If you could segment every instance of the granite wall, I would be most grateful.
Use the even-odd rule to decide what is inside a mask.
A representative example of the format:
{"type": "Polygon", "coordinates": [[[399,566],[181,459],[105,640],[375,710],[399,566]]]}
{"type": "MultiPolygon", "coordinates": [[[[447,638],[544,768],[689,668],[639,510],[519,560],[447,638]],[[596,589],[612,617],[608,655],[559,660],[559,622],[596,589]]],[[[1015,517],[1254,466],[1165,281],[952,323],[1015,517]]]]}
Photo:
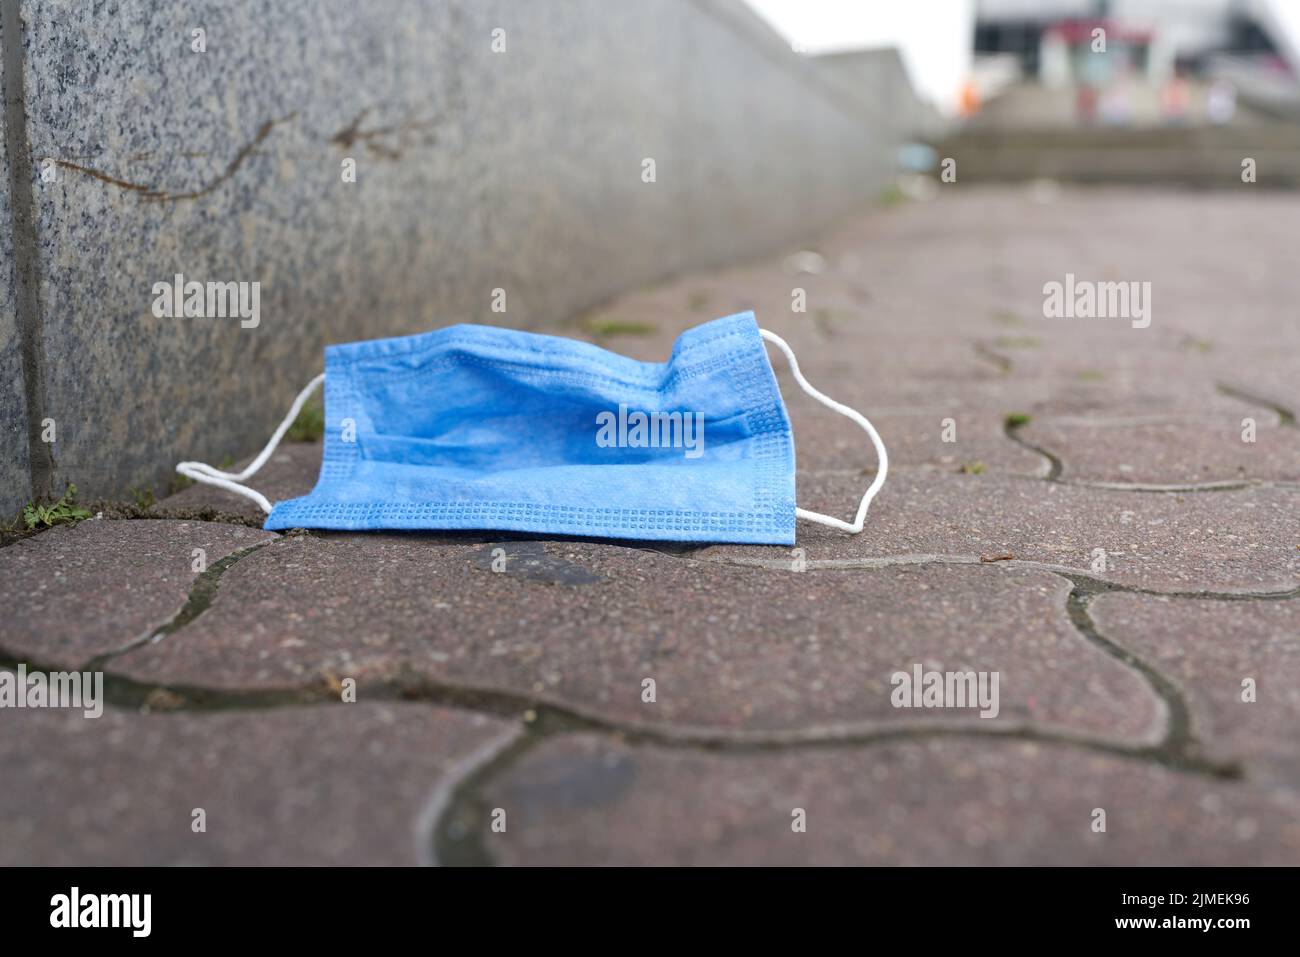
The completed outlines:
{"type": "Polygon", "coordinates": [[[165,488],[177,459],[243,456],[259,447],[300,385],[320,369],[326,343],[413,332],[464,320],[542,329],[632,286],[789,246],[871,199],[891,175],[897,142],[921,115],[895,55],[864,55],[833,75],[815,59],[798,55],[738,0],[246,0],[157,4],[151,0],[1,0],[5,107],[0,316],[0,507],[7,513],[31,497],[76,483],[83,497],[122,495],[131,487],[165,488]],[[168,316],[158,287],[180,274],[185,281],[259,283],[258,319],[168,316]]]}
{"type": "MultiPolygon", "coordinates": [[[[27,403],[24,390],[30,376],[25,377],[22,369],[23,339],[18,326],[17,283],[19,275],[12,242],[15,209],[10,199],[11,179],[22,180],[27,171],[12,163],[8,146],[9,136],[0,136],[0,160],[5,174],[0,176],[0,520],[7,520],[18,506],[30,497],[32,473],[28,456],[27,403]]],[[[11,87],[20,73],[8,69],[13,38],[17,37],[15,12],[5,5],[0,12],[0,78],[6,105],[0,117],[7,134],[10,114],[20,115],[23,101],[22,89],[11,87]]]]}

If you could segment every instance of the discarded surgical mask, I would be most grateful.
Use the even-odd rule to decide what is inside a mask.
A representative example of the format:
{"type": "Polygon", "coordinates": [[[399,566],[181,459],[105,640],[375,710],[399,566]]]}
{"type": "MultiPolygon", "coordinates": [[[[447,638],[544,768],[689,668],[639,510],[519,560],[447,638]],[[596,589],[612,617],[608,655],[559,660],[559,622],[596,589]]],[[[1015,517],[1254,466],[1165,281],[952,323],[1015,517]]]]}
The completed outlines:
{"type": "Polygon", "coordinates": [[[645,540],[794,544],[796,517],[852,533],[860,532],[870,503],[887,478],[887,452],[868,419],[816,391],[803,377],[790,347],[746,312],[697,326],[678,337],[667,363],[639,362],[580,341],[495,327],[457,325],[418,335],[326,347],[324,371],[301,392],[264,450],[241,473],[225,472],[199,462],[181,462],[178,473],[253,499],[268,513],[265,529],[477,529],[645,540]],[[764,341],[784,353],[796,383],[816,400],[853,420],[866,431],[878,456],[878,469],[851,523],[795,506],[795,447],[791,427],[764,341]],[[244,484],[268,460],[311,393],[325,382],[325,439],[320,477],[311,494],[275,504],[244,484]]]}

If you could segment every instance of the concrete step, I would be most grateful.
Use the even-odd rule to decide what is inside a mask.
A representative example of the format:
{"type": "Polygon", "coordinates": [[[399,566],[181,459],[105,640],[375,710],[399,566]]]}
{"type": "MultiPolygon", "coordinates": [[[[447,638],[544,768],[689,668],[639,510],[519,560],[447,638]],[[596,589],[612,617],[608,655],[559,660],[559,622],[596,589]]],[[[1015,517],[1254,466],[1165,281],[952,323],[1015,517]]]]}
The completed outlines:
{"type": "Polygon", "coordinates": [[[959,181],[1015,181],[1043,177],[1076,182],[1145,183],[1229,188],[1242,185],[1243,160],[1255,159],[1256,184],[1271,187],[1300,188],[1300,126],[1261,124],[1240,126],[1136,129],[966,130],[936,145],[940,156],[956,158],[959,181]]]}

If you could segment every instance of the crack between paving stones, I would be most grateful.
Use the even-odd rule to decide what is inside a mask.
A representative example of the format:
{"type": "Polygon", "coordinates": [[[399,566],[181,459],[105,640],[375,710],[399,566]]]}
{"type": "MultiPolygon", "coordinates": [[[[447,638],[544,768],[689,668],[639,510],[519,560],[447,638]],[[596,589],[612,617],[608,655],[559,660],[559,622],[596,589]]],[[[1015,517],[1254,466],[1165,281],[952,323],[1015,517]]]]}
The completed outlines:
{"type": "Polygon", "coordinates": [[[1004,421],[1004,435],[1009,439],[1022,447],[1043,457],[1048,463],[1048,473],[1040,479],[1043,481],[1055,483],[1059,482],[1063,466],[1061,459],[1051,452],[1022,438],[1019,433],[1026,423],[1014,424],[1004,421]]]}
{"type": "MultiPolygon", "coordinates": [[[[1086,480],[1056,479],[1053,484],[1069,487],[1131,492],[1177,494],[1240,490],[1248,488],[1300,488],[1300,484],[1283,480],[1255,479],[1246,478],[1182,484],[1118,482],[1086,480]]],[[[858,468],[846,469],[825,468],[798,471],[797,476],[814,477],[860,477],[873,474],[875,470],[858,468]]],[[[910,473],[953,474],[954,470],[950,467],[931,464],[903,465],[890,462],[890,474],[910,473]]],[[[1000,479],[1030,482],[1042,482],[1048,480],[1042,475],[1032,475],[1009,471],[996,473],[1000,479]]]]}
{"type": "Polygon", "coordinates": [[[1226,491],[1235,491],[1250,488],[1284,487],[1282,483],[1266,480],[1243,479],[1239,480],[1223,480],[1200,483],[1177,484],[1088,481],[1056,479],[1055,483],[1063,486],[1138,493],[1191,494],[1226,491]]]}
{"type": "MultiPolygon", "coordinates": [[[[933,722],[917,720],[898,728],[877,722],[814,726],[785,731],[720,731],[702,727],[665,728],[612,719],[592,711],[514,690],[437,682],[405,668],[392,677],[357,687],[357,701],[400,703],[421,703],[540,724],[546,728],[616,734],[624,738],[670,748],[736,751],[772,751],[824,747],[849,747],[891,738],[967,735],[1072,744],[1109,753],[1140,755],[1147,746],[1131,746],[1105,737],[1075,734],[1066,729],[1007,723],[996,727],[965,725],[943,719],[933,722]]],[[[265,710],[287,707],[345,704],[327,676],[302,686],[245,690],[142,680],[104,670],[104,699],[107,706],[124,710],[196,713],[265,710]]],[[[12,670],[24,663],[29,673],[60,671],[62,667],[0,649],[0,668],[12,670]]]]}
{"type": "MultiPolygon", "coordinates": [[[[1291,487],[1287,482],[1277,483],[1266,480],[1223,480],[1211,482],[1180,484],[1150,483],[1098,482],[1061,479],[1063,459],[1046,448],[1030,442],[1019,434],[1028,422],[1014,425],[1004,422],[1004,435],[1021,447],[1042,457],[1048,464],[1048,475],[1030,477],[1036,481],[1044,481],[1077,487],[1149,493],[1154,492],[1191,493],[1238,490],[1251,487],[1291,487]]],[[[1294,428],[1298,425],[1294,411],[1283,405],[1220,382],[1215,385],[1220,393],[1272,410],[1278,415],[1281,425],[1294,428]]],[[[1009,374],[1014,366],[1009,358],[991,349],[984,342],[974,342],[973,347],[977,355],[995,364],[1002,374],[1009,374]]],[[[1016,474],[1015,478],[1027,478],[1016,474]]]]}
{"type": "MultiPolygon", "coordinates": [[[[524,726],[512,726],[459,762],[444,776],[417,817],[415,831],[417,861],[423,866],[457,865],[464,866],[494,866],[495,862],[480,842],[464,841],[478,829],[461,830],[460,818],[453,822],[448,812],[458,794],[469,791],[479,779],[493,776],[498,765],[511,765],[540,740],[528,735],[524,726]]],[[[481,826],[486,820],[486,814],[477,822],[481,826]]],[[[483,809],[475,807],[474,811],[481,815],[483,809]]]]}
{"type": "Polygon", "coordinates": [[[201,615],[214,601],[223,575],[235,564],[249,555],[279,540],[279,536],[250,545],[226,555],[197,576],[190,586],[185,602],[168,620],[116,649],[95,656],[79,669],[83,671],[101,671],[105,663],[146,645],[157,643],[187,625],[201,615]]]}
{"type": "MultiPolygon", "coordinates": [[[[1045,447],[1030,442],[1019,434],[1028,423],[1013,424],[1004,422],[1004,434],[1010,440],[1045,459],[1049,466],[1047,476],[1032,477],[1012,474],[1012,478],[1044,481],[1065,486],[1142,493],[1173,493],[1184,494],[1229,491],[1260,487],[1292,487],[1289,482],[1260,479],[1229,479],[1195,483],[1137,483],[1071,480],[1062,479],[1063,459],[1045,447]]],[[[1283,426],[1296,427],[1294,414],[1283,406],[1219,385],[1219,391],[1270,409],[1276,413],[1283,426]]]]}
{"type": "Polygon", "coordinates": [[[1139,493],[1190,494],[1206,492],[1235,491],[1250,488],[1297,488],[1297,484],[1282,480],[1260,479],[1230,479],[1181,484],[1120,482],[1100,481],[1096,480],[1048,479],[1043,476],[1030,476],[1018,473],[1005,473],[1004,477],[1012,480],[1042,482],[1050,481],[1059,486],[1139,493]]]}
{"type": "Polygon", "coordinates": [[[998,370],[1000,374],[1007,375],[1012,371],[1013,363],[1008,357],[997,352],[984,343],[978,341],[973,344],[973,348],[977,356],[992,363],[998,370]]]}
{"type": "Polygon", "coordinates": [[[108,501],[96,501],[85,507],[101,515],[103,521],[162,520],[195,521],[242,526],[262,530],[266,517],[249,517],[233,512],[222,512],[213,506],[193,507],[169,506],[157,504],[144,509],[132,503],[108,501]]]}
{"type": "Polygon", "coordinates": [[[1152,750],[1151,757],[1159,763],[1184,770],[1196,770],[1222,777],[1240,778],[1244,775],[1237,763],[1222,764],[1208,761],[1200,753],[1200,747],[1193,730],[1190,708],[1182,692],[1174,682],[1153,665],[1120,644],[1104,636],[1091,616],[1089,607],[1094,596],[1115,590],[1083,576],[1072,577],[1055,573],[1071,582],[1072,587],[1067,596],[1066,608],[1071,624],[1084,640],[1141,677],[1157,699],[1163,702],[1166,710],[1165,735],[1152,750]]]}
{"type": "MultiPolygon", "coordinates": [[[[1082,638],[1142,677],[1154,695],[1163,702],[1167,710],[1168,720],[1165,736],[1154,748],[1142,749],[1148,757],[1174,768],[1232,777],[1242,776],[1237,765],[1225,765],[1207,761],[1199,755],[1199,743],[1194,735],[1189,705],[1177,684],[1157,668],[1117,642],[1104,636],[1090,615],[1089,606],[1095,596],[1107,593],[1121,593],[1189,600],[1243,601],[1282,601],[1300,598],[1300,586],[1286,591],[1222,593],[1205,591],[1185,592],[1162,592],[1109,582],[1069,569],[1018,560],[1013,560],[996,564],[1043,570],[1069,581],[1071,586],[1066,605],[1067,615],[1072,625],[1082,638]]],[[[917,561],[893,563],[915,565],[938,564],[974,564],[980,560],[957,556],[948,561],[941,556],[934,556],[935,562],[917,561]]]]}
{"type": "Polygon", "coordinates": [[[1220,393],[1248,403],[1270,409],[1277,414],[1281,425],[1285,427],[1297,428],[1296,414],[1293,410],[1281,404],[1219,381],[1215,386],[1220,393]]]}
{"type": "MultiPolygon", "coordinates": [[[[238,514],[221,512],[212,507],[192,508],[173,507],[165,508],[156,505],[145,509],[131,503],[97,500],[81,506],[94,513],[94,517],[54,527],[73,527],[88,521],[129,521],[134,520],[189,521],[240,526],[263,530],[264,519],[249,518],[238,514]]],[[[27,541],[51,530],[51,528],[29,529],[15,529],[0,533],[0,549],[11,547],[23,541],[27,541]]]]}
{"type": "MultiPolygon", "coordinates": [[[[1071,580],[1077,578],[1099,589],[1159,597],[1230,601],[1255,600],[1270,601],[1300,598],[1300,585],[1286,590],[1222,592],[1208,590],[1186,591],[1161,591],[1098,578],[1073,567],[1022,559],[1001,559],[989,562],[974,555],[949,555],[929,553],[849,559],[805,559],[805,571],[868,570],[897,567],[968,565],[1011,567],[1049,572],[1071,580]]],[[[664,550],[665,555],[714,564],[785,571],[791,574],[801,574],[791,570],[789,559],[769,559],[730,557],[710,557],[697,554],[684,557],[664,550]]]]}

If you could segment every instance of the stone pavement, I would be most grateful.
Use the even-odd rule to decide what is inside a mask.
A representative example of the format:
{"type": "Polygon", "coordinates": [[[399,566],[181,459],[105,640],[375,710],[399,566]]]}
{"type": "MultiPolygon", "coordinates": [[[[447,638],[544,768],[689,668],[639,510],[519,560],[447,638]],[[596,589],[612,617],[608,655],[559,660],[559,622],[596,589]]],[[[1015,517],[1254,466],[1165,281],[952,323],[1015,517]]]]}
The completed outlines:
{"type": "MultiPolygon", "coordinates": [[[[1300,196],[1001,189],[947,189],[935,201],[872,211],[811,246],[822,257],[773,258],[640,291],[551,330],[659,361],[682,328],[748,307],[793,345],[812,384],[870,415],[891,449],[891,474],[859,537],[800,523],[797,549],[748,546],[683,547],[500,534],[264,533],[251,502],[194,486],[146,510],[100,506],[102,517],[52,529],[0,549],[1,665],[31,670],[103,670],[107,705],[99,719],[59,710],[0,710],[0,863],[1300,864],[1300,329],[1292,234],[1300,196]],[[1043,285],[1066,277],[1151,282],[1152,321],[1042,318],[1043,285]],[[998,708],[894,708],[890,675],[914,669],[997,673],[998,708]],[[794,288],[806,290],[807,312],[791,311],[794,288]]],[[[802,396],[775,358],[795,428],[802,506],[849,516],[875,467],[860,431],[802,396]]],[[[274,500],[308,491],[319,467],[319,444],[284,446],[254,483],[274,500]]]]}

